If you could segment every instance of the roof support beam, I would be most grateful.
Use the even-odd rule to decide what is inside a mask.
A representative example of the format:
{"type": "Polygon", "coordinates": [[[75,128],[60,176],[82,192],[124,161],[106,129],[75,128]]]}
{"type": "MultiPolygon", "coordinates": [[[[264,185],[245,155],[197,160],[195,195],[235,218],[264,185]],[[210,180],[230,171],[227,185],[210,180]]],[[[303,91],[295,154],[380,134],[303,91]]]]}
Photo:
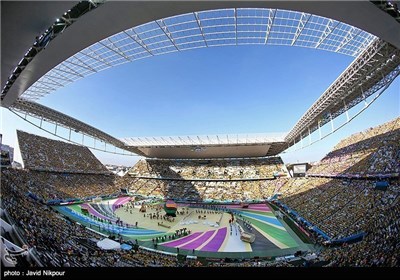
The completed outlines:
{"type": "Polygon", "coordinates": [[[312,132],[328,122],[330,120],[322,117],[325,113],[330,112],[333,119],[364,100],[393,80],[395,78],[400,67],[400,50],[389,44],[377,38],[369,45],[367,49],[356,58],[353,62],[336,80],[307,111],[300,119],[288,134],[284,140],[291,142],[298,139],[305,131],[309,127],[312,132]],[[342,99],[347,101],[347,108],[344,108],[342,99]],[[361,86],[364,91],[359,91],[361,86]]]}
{"type": "Polygon", "coordinates": [[[100,44],[106,48],[120,56],[126,60],[130,62],[133,61],[121,51],[109,38],[106,38],[106,40],[114,47],[112,48],[101,41],[99,41],[99,45],[100,44]]]}
{"type": "Polygon", "coordinates": [[[102,58],[102,57],[89,47],[88,50],[89,50],[94,54],[97,56],[93,56],[89,54],[87,53],[89,52],[80,52],[83,53],[81,54],[90,58],[106,65],[109,67],[112,67],[112,65],[108,62],[102,58]]]}
{"type": "Polygon", "coordinates": [[[298,24],[297,29],[292,40],[291,45],[292,46],[294,45],[301,33],[305,27],[307,23],[311,17],[311,14],[302,13],[298,24]]]}
{"type": "Polygon", "coordinates": [[[128,36],[139,45],[147,52],[152,56],[154,56],[154,55],[151,51],[149,47],[142,41],[140,37],[132,27],[130,30],[130,31],[135,34],[132,36],[128,33],[125,31],[122,32],[128,36]]]}
{"type": "MultiPolygon", "coordinates": [[[[75,63],[70,60],[66,60],[65,62],[74,66],[80,67],[86,69],[95,73],[97,72],[96,70],[89,66],[85,64],[82,65],[80,64],[75,63]]],[[[77,71],[71,68],[66,65],[65,66],[69,68],[75,72],[77,71]]]]}
{"type": "Polygon", "coordinates": [[[275,17],[277,10],[278,9],[270,9],[268,17],[267,27],[264,41],[264,45],[266,45],[268,41],[268,40],[271,30],[275,17]]]}
{"type": "Polygon", "coordinates": [[[163,20],[164,19],[160,19],[160,20],[155,21],[162,30],[167,37],[175,48],[177,49],[175,50],[181,51],[175,42],[174,37],[173,39],[172,35],[167,26],[163,20]]]}
{"type": "Polygon", "coordinates": [[[318,48],[324,41],[333,31],[339,23],[331,19],[329,19],[328,23],[325,27],[325,28],[315,46],[315,48],[318,48]]]}
{"type": "Polygon", "coordinates": [[[345,46],[354,38],[361,32],[361,30],[357,30],[355,27],[351,26],[346,35],[343,39],[340,44],[335,50],[335,52],[337,52],[343,48],[345,46]]]}
{"type": "Polygon", "coordinates": [[[236,45],[238,45],[238,41],[237,30],[237,10],[235,7],[234,12],[234,17],[235,21],[234,19],[235,25],[235,41],[236,45]]]}
{"type": "Polygon", "coordinates": [[[206,46],[208,47],[208,46],[203,30],[201,23],[201,22],[198,16],[198,12],[194,12],[193,14],[196,19],[197,24],[201,33],[203,39],[206,46]]]}

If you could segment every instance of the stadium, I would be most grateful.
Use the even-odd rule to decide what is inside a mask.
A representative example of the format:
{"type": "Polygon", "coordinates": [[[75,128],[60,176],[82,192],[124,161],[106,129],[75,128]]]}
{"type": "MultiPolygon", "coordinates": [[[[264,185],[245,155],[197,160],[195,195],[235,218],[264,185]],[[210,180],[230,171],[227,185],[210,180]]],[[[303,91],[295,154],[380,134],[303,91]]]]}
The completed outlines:
{"type": "MultiPolygon", "coordinates": [[[[14,164],[9,150],[1,150],[1,268],[141,267],[398,267],[400,250],[400,115],[367,129],[346,135],[326,154],[315,162],[285,162],[284,157],[288,151],[306,149],[311,150],[354,120],[365,118],[366,110],[372,111],[386,91],[392,90],[400,74],[400,11],[397,1],[316,2],[286,1],[179,1],[173,4],[163,1],[120,2],[93,0],[89,1],[35,2],[2,2],[1,108],[43,134],[32,133],[23,127],[11,126],[16,136],[16,149],[21,159],[21,165],[14,164]],[[166,136],[133,136],[135,132],[111,120],[114,136],[77,118],[60,104],[51,108],[41,102],[59,90],[69,90],[75,84],[126,66],[170,56],[192,55],[202,49],[249,46],[272,48],[303,48],[317,56],[324,52],[351,59],[339,76],[330,82],[299,118],[291,120],[295,125],[284,133],[250,133],[166,136]],[[114,174],[96,156],[98,152],[106,153],[111,157],[134,157],[138,160],[122,174],[114,174]]],[[[83,98],[72,102],[83,103],[88,112],[96,104],[83,98]]],[[[124,102],[116,98],[108,107],[124,102]]],[[[287,105],[270,101],[276,107],[287,105]]],[[[3,130],[2,141],[8,136],[3,130]]]]}

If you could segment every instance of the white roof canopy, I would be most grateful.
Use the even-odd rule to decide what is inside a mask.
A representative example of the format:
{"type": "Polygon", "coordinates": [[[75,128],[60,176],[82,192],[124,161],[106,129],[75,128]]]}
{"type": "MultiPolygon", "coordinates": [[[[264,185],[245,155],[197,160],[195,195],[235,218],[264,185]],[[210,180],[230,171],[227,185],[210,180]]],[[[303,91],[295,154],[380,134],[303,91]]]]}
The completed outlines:
{"type": "Polygon", "coordinates": [[[113,250],[120,249],[120,243],[117,242],[113,240],[106,238],[102,240],[97,242],[97,246],[101,248],[101,249],[108,250],[113,250]]]}

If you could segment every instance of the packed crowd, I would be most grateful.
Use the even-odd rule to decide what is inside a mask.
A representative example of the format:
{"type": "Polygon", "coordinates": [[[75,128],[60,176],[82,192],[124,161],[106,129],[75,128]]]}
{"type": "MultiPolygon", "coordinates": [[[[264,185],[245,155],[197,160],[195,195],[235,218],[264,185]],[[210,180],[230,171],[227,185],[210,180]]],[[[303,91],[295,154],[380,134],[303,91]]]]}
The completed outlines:
{"type": "Polygon", "coordinates": [[[290,179],[290,183],[283,186],[280,190],[281,194],[280,201],[284,203],[289,207],[297,211],[299,215],[307,220],[328,234],[331,238],[336,239],[347,237],[354,234],[366,231],[370,220],[374,220],[381,212],[381,207],[397,198],[400,194],[400,185],[398,180],[391,181],[387,190],[383,191],[375,189],[375,181],[365,180],[349,180],[322,178],[301,178],[297,179],[290,179]],[[297,186],[294,191],[293,185],[297,186]]]}
{"type": "MultiPolygon", "coordinates": [[[[9,173],[2,176],[1,208],[5,210],[10,219],[9,222],[16,225],[20,229],[22,234],[25,239],[25,244],[36,253],[43,265],[47,267],[135,267],[148,266],[157,267],[198,266],[224,266],[224,262],[201,262],[194,260],[179,260],[175,254],[169,255],[156,251],[150,251],[139,247],[131,250],[103,250],[95,246],[97,242],[105,237],[87,228],[66,218],[59,214],[50,207],[26,195],[30,189],[25,185],[21,185],[14,180],[6,179],[15,174],[9,173]]],[[[252,265],[253,261],[247,260],[248,266],[252,265]]],[[[262,266],[270,266],[263,262],[262,266]]],[[[276,266],[282,266],[279,262],[276,266]]]]}
{"type": "Polygon", "coordinates": [[[190,160],[168,160],[146,159],[140,160],[129,172],[132,176],[158,178],[184,179],[188,180],[195,179],[221,179],[225,180],[238,179],[256,179],[271,178],[278,172],[285,172],[283,162],[280,157],[269,157],[271,158],[248,159],[236,159],[190,160]]]}
{"type": "MultiPolygon", "coordinates": [[[[367,233],[366,237],[360,242],[352,244],[344,244],[339,247],[335,247],[324,251],[322,256],[329,261],[329,266],[355,266],[359,267],[374,266],[399,267],[400,263],[399,254],[400,256],[400,243],[399,239],[400,229],[400,210],[399,195],[395,198],[390,200],[385,200],[385,203],[381,203],[377,206],[377,210],[369,220],[365,228],[367,233]]],[[[399,182],[396,186],[400,186],[399,182]]]]}
{"type": "MultiPolygon", "coordinates": [[[[333,266],[372,266],[377,265],[394,266],[398,265],[398,259],[391,257],[399,254],[399,205],[400,181],[392,181],[387,191],[375,190],[367,181],[353,180],[347,183],[341,182],[337,179],[315,178],[300,178],[298,179],[286,179],[284,184],[277,189],[281,196],[281,200],[331,235],[339,238],[361,230],[368,233],[367,237],[360,243],[330,249],[322,255],[333,266]],[[293,191],[294,186],[298,191],[293,191]]],[[[14,178],[10,181],[10,176],[21,178],[15,171],[2,170],[2,190],[1,199],[2,205],[13,219],[23,231],[29,246],[36,248],[41,259],[48,266],[180,266],[175,256],[166,256],[161,254],[139,250],[139,252],[127,251],[115,251],[111,252],[101,250],[94,245],[87,246],[90,240],[102,238],[96,234],[64,218],[46,206],[26,195],[28,191],[33,191],[32,185],[24,184],[14,178]],[[73,237],[66,240],[65,236],[73,237]]],[[[290,263],[280,262],[275,264],[268,262],[251,260],[237,263],[213,262],[206,264],[212,266],[273,266],[291,266],[290,263]]],[[[183,265],[194,265],[194,263],[184,263],[183,265]]]]}
{"type": "Polygon", "coordinates": [[[292,209],[296,210],[301,216],[320,228],[332,238],[337,239],[343,238],[366,230],[367,224],[379,211],[379,206],[381,202],[398,196],[398,182],[392,181],[388,190],[384,192],[375,189],[375,181],[349,180],[322,178],[297,178],[260,181],[235,181],[231,182],[195,181],[172,181],[134,178],[135,183],[130,186],[130,191],[147,196],[157,196],[171,198],[178,200],[217,201],[231,201],[251,199],[262,200],[278,193],[280,200],[292,209]]]}
{"type": "Polygon", "coordinates": [[[283,178],[272,180],[238,181],[196,181],[184,180],[180,181],[176,180],[168,180],[148,179],[133,177],[128,174],[123,177],[117,179],[116,184],[122,188],[127,188],[133,193],[148,196],[164,197],[179,200],[190,200],[194,201],[211,200],[227,201],[232,200],[264,200],[272,195],[287,179],[283,178]]]}
{"type": "Polygon", "coordinates": [[[115,175],[93,174],[63,173],[55,172],[48,172],[29,170],[10,169],[2,169],[2,182],[7,180],[26,189],[36,197],[45,201],[60,199],[83,198],[94,196],[113,194],[119,192],[120,190],[114,183],[115,175]]]}
{"type": "MultiPolygon", "coordinates": [[[[186,200],[261,200],[275,195],[283,203],[295,211],[302,217],[325,232],[333,239],[339,239],[364,231],[367,236],[359,243],[330,248],[322,254],[331,266],[398,266],[400,249],[399,235],[400,219],[400,179],[391,179],[387,190],[376,190],[374,180],[364,180],[318,177],[265,179],[281,169],[283,164],[281,158],[248,160],[194,160],[190,161],[146,160],[139,161],[125,177],[117,178],[104,172],[105,168],[88,149],[32,135],[17,131],[26,170],[1,169],[1,206],[22,230],[29,247],[34,247],[45,264],[51,266],[181,266],[176,257],[145,251],[102,251],[90,242],[98,240],[101,236],[63,217],[41,202],[51,199],[87,197],[114,193],[125,187],[136,194],[186,200]],[[265,180],[245,180],[259,178],[265,180]]],[[[346,173],[361,174],[400,173],[400,117],[393,121],[357,134],[343,140],[319,163],[310,170],[308,174],[322,174],[331,175],[346,173]]],[[[217,262],[209,265],[218,266],[230,266],[231,264],[217,262]]],[[[251,265],[254,261],[243,262],[243,266],[251,265]]],[[[269,266],[269,262],[261,262],[260,266],[269,266]]],[[[201,265],[186,262],[182,265],[201,265]]]]}
{"type": "MultiPolygon", "coordinates": [[[[217,262],[210,260],[204,261],[179,259],[175,254],[166,254],[156,251],[133,246],[133,250],[101,250],[95,243],[105,237],[87,228],[64,217],[46,205],[26,195],[30,189],[25,185],[21,185],[14,180],[7,179],[14,173],[2,174],[1,208],[5,210],[10,223],[15,225],[20,229],[28,248],[33,250],[44,266],[49,267],[134,267],[149,266],[153,267],[206,266],[255,266],[292,266],[286,262],[256,261],[250,259],[235,263],[217,262]]],[[[133,245],[133,242],[128,242],[133,245]]]]}
{"type": "Polygon", "coordinates": [[[61,141],[54,140],[17,130],[17,135],[22,158],[25,169],[34,170],[60,172],[99,174],[105,174],[109,173],[105,167],[92,153],[87,147],[85,147],[71,144],[61,141]]]}
{"type": "Polygon", "coordinates": [[[2,170],[2,177],[1,208],[7,212],[13,223],[17,225],[22,231],[24,237],[29,248],[34,248],[38,254],[42,263],[46,266],[55,267],[64,267],[75,266],[82,267],[105,266],[177,266],[177,261],[175,256],[169,256],[162,254],[149,252],[139,249],[136,253],[134,250],[124,251],[109,251],[98,248],[93,240],[100,240],[104,237],[78,224],[67,219],[60,215],[51,208],[32,198],[25,194],[30,190],[26,185],[19,184],[12,180],[4,179],[9,178],[10,174],[4,175],[2,170]]]}
{"type": "Polygon", "coordinates": [[[307,174],[312,175],[323,175],[334,176],[342,174],[372,175],[400,173],[400,117],[394,120],[355,134],[342,140],[339,144],[318,163],[308,170],[307,174]]]}

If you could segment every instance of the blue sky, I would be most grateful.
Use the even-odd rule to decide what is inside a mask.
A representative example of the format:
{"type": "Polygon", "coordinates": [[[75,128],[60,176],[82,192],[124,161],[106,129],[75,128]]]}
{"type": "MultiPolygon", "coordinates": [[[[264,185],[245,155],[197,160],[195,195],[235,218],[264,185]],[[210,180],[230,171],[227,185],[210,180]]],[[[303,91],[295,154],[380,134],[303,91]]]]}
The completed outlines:
{"type": "MultiPolygon", "coordinates": [[[[339,54],[318,50],[295,47],[263,46],[232,46],[192,50],[153,57],[118,66],[90,76],[69,85],[43,98],[38,102],[74,117],[117,137],[194,135],[279,132],[288,132],[300,117],[349,64],[354,58],[339,54]]],[[[301,151],[282,154],[285,163],[320,160],[337,142],[351,134],[393,119],[399,116],[400,100],[399,102],[400,82],[398,77],[386,92],[360,116],[333,135],[301,151]]],[[[15,130],[18,129],[52,138],[52,136],[24,122],[2,108],[1,132],[3,136],[3,143],[15,146],[15,130]]],[[[103,163],[132,165],[139,157],[124,157],[98,152],[94,152],[103,163]]]]}

